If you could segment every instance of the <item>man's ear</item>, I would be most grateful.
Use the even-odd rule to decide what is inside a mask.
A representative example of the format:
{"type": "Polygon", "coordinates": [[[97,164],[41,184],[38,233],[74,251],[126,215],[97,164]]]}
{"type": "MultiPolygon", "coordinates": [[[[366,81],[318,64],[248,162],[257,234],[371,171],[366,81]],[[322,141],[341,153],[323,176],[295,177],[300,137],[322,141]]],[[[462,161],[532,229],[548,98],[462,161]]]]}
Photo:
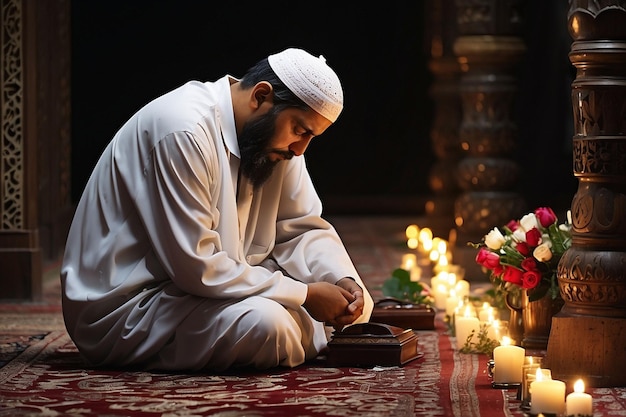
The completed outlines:
{"type": "Polygon", "coordinates": [[[262,104],[266,102],[271,103],[273,94],[273,88],[270,83],[265,81],[261,81],[254,86],[251,96],[251,105],[256,108],[260,108],[262,104]]]}

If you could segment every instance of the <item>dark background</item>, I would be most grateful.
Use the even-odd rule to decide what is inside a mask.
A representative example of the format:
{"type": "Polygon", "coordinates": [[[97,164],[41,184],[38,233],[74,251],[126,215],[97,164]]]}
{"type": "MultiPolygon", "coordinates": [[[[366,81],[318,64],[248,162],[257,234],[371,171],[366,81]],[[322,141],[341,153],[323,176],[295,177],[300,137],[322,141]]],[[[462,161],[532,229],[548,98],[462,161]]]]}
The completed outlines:
{"type": "MultiPolygon", "coordinates": [[[[239,77],[257,60],[291,46],[301,47],[314,54],[323,54],[339,75],[344,87],[345,108],[337,122],[311,144],[306,154],[312,177],[329,213],[341,211],[347,201],[401,201],[383,209],[393,214],[415,209],[401,203],[406,199],[424,199],[431,194],[428,184],[428,174],[434,160],[430,139],[433,104],[429,95],[431,79],[425,42],[425,2],[388,1],[378,3],[323,1],[301,3],[289,1],[227,3],[185,0],[171,1],[72,1],[72,126],[73,136],[72,197],[77,200],[98,157],[115,132],[129,116],[150,100],[191,79],[206,81],[228,74],[239,77]]],[[[571,105],[569,94],[573,71],[567,56],[571,42],[566,29],[566,2],[532,0],[525,7],[527,55],[519,67],[520,92],[516,108],[520,147],[517,157],[524,170],[519,190],[532,206],[569,204],[576,188],[571,167],[571,105]]],[[[381,204],[352,206],[353,211],[379,214],[381,204]]]]}

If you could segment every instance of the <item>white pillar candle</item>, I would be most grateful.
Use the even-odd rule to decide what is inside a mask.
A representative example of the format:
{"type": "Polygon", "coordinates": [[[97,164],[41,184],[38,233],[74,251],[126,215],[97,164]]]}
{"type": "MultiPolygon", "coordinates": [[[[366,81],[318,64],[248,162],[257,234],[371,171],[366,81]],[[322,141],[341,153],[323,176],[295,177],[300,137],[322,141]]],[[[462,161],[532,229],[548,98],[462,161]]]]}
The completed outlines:
{"type": "Polygon", "coordinates": [[[444,284],[438,284],[436,288],[434,288],[435,307],[439,310],[444,311],[446,308],[446,301],[448,297],[449,292],[448,291],[448,287],[444,284]]]}
{"type": "Polygon", "coordinates": [[[543,358],[539,356],[526,356],[524,359],[524,363],[522,367],[522,375],[521,396],[522,404],[528,406],[530,403],[531,398],[530,391],[530,384],[535,380],[537,369],[541,368],[541,363],[543,358]]]}
{"type": "Polygon", "coordinates": [[[490,339],[494,341],[501,340],[502,338],[500,332],[500,321],[498,320],[491,320],[487,321],[487,337],[490,339]]]}
{"type": "Polygon", "coordinates": [[[464,347],[470,336],[473,332],[473,335],[470,341],[477,341],[480,328],[480,324],[478,318],[474,315],[469,306],[468,306],[459,314],[455,314],[455,333],[457,349],[460,350],[464,347]]]}
{"type": "Polygon", "coordinates": [[[416,254],[412,253],[407,253],[402,256],[401,267],[409,272],[413,266],[417,265],[417,258],[416,254]]]}
{"type": "Polygon", "coordinates": [[[566,398],[566,413],[568,416],[573,415],[593,416],[592,398],[591,395],[584,392],[585,387],[583,381],[580,379],[574,383],[574,392],[570,393],[566,398]]]}
{"type": "Polygon", "coordinates": [[[422,272],[422,268],[416,265],[415,265],[411,267],[410,274],[410,280],[414,282],[420,281],[421,280],[422,272]]]}
{"type": "Polygon", "coordinates": [[[439,285],[442,284],[447,286],[447,281],[444,279],[442,274],[448,274],[446,273],[440,273],[436,275],[432,277],[431,276],[430,285],[431,291],[433,291],[434,292],[439,285]]]}
{"type": "Polygon", "coordinates": [[[479,320],[482,322],[487,322],[492,321],[495,319],[494,310],[492,306],[487,302],[484,302],[478,313],[479,320]]]}
{"type": "MultiPolygon", "coordinates": [[[[469,296],[470,294],[470,284],[468,281],[464,280],[458,280],[455,285],[455,289],[457,293],[457,296],[462,299],[469,296]]],[[[456,279],[456,273],[455,275],[454,273],[455,277],[456,279]]]]}
{"type": "Polygon", "coordinates": [[[531,406],[530,413],[535,414],[543,413],[560,414],[565,411],[565,383],[562,381],[549,379],[545,379],[542,369],[538,369],[536,375],[535,381],[530,384],[531,406]]]}
{"type": "Polygon", "coordinates": [[[454,290],[450,290],[450,291],[446,300],[446,307],[445,305],[446,316],[450,316],[454,315],[455,311],[459,304],[459,300],[454,290]]]}
{"type": "Polygon", "coordinates": [[[524,361],[525,353],[525,349],[518,346],[510,345],[510,340],[508,337],[504,337],[501,342],[501,345],[496,347],[493,352],[494,362],[495,364],[493,382],[496,383],[522,383],[522,368],[524,361]]]}

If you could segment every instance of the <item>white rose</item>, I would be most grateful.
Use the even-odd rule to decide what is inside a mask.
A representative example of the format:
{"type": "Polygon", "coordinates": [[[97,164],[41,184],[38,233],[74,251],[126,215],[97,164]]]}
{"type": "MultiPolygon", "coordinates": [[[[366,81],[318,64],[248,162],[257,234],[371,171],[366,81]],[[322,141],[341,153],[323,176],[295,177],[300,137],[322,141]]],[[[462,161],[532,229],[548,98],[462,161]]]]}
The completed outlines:
{"type": "Polygon", "coordinates": [[[499,250],[505,242],[505,238],[497,227],[494,227],[485,237],[485,242],[486,246],[493,250],[499,250]]]}
{"type": "Polygon", "coordinates": [[[535,248],[533,252],[533,256],[539,261],[542,262],[546,262],[552,259],[552,255],[551,246],[550,244],[546,242],[541,244],[535,248]]]}
{"type": "Polygon", "coordinates": [[[522,228],[523,228],[525,232],[530,230],[534,228],[536,228],[540,229],[540,225],[534,213],[530,213],[525,215],[520,219],[520,224],[522,228]]]}
{"type": "Polygon", "coordinates": [[[520,242],[526,242],[526,231],[522,228],[520,227],[514,231],[513,234],[515,241],[520,242]]]}

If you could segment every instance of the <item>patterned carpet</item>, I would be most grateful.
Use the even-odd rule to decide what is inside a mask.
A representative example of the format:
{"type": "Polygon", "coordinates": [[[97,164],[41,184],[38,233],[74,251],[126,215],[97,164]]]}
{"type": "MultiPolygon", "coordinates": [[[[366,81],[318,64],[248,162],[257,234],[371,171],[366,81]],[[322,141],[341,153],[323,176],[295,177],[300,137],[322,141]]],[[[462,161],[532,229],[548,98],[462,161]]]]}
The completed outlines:
{"type": "MultiPolygon", "coordinates": [[[[419,358],[399,367],[329,367],[323,358],[294,369],[276,369],[269,372],[223,373],[218,375],[203,373],[172,374],[124,370],[95,370],[85,366],[64,328],[60,308],[58,264],[46,269],[44,302],[38,303],[0,303],[0,415],[15,416],[215,416],[228,417],[251,416],[368,416],[375,417],[396,416],[523,417],[515,390],[493,389],[486,371],[487,356],[474,354],[460,354],[455,348],[455,339],[449,335],[441,312],[436,317],[436,330],[417,330],[419,358]]],[[[379,286],[401,262],[402,255],[406,252],[404,230],[406,225],[420,221],[408,218],[346,217],[333,220],[358,269],[375,298],[381,295],[379,286]]],[[[626,389],[593,389],[595,416],[626,416],[626,389]]]]}

